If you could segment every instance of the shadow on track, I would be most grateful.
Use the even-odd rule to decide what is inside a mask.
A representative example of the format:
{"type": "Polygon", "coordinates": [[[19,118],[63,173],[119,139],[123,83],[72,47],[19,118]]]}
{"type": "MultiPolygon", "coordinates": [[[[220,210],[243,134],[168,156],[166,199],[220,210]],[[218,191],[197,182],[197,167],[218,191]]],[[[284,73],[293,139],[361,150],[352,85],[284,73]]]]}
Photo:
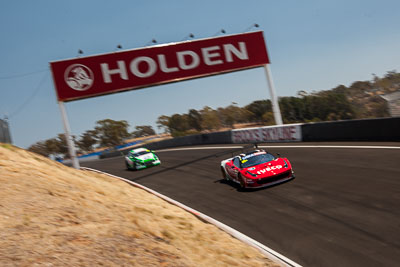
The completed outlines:
{"type": "Polygon", "coordinates": [[[287,180],[279,183],[264,187],[258,188],[247,188],[243,189],[239,184],[230,180],[222,179],[215,180],[214,183],[226,184],[234,188],[239,192],[245,192],[243,193],[249,192],[253,192],[270,189],[277,186],[287,183],[294,180],[296,178],[292,178],[292,179],[287,180]]]}
{"type": "Polygon", "coordinates": [[[130,178],[129,180],[134,181],[138,181],[147,177],[162,173],[179,168],[185,166],[204,160],[211,158],[215,158],[228,154],[233,154],[242,151],[242,152],[246,149],[253,148],[253,145],[249,145],[241,148],[237,148],[226,151],[216,153],[199,158],[170,167],[165,168],[162,170],[157,171],[134,178],[130,178]]]}

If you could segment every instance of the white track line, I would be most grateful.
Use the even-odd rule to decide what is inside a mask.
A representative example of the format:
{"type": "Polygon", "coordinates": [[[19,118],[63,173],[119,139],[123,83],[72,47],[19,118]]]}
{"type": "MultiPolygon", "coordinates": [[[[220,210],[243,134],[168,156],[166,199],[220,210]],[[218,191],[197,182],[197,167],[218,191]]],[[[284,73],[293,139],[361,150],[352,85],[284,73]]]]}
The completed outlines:
{"type": "MultiPolygon", "coordinates": [[[[400,146],[356,146],[336,145],[260,145],[257,147],[264,148],[329,148],[350,149],[400,149],[400,146]]],[[[156,150],[156,152],[180,151],[189,150],[199,150],[226,149],[233,149],[237,148],[238,149],[243,148],[243,146],[210,146],[208,147],[192,147],[178,148],[166,149],[156,150]]]]}
{"type": "Polygon", "coordinates": [[[354,149],[352,148],[359,149],[400,149],[400,147],[394,146],[354,146],[334,145],[300,145],[296,146],[292,145],[286,146],[276,146],[272,145],[270,146],[260,146],[258,147],[267,148],[274,148],[272,147],[281,148],[335,148],[354,149]]]}
{"type": "Polygon", "coordinates": [[[277,252],[269,248],[255,240],[232,228],[206,215],[183,204],[144,186],[121,177],[120,177],[91,168],[81,167],[81,169],[95,172],[104,174],[109,176],[115,178],[122,180],[134,186],[142,189],[161,198],[162,199],[187,211],[191,213],[197,217],[207,222],[216,226],[222,230],[226,232],[232,236],[253,247],[259,250],[263,254],[269,258],[285,266],[302,267],[298,264],[277,252]]]}
{"type": "Polygon", "coordinates": [[[199,150],[216,149],[233,149],[237,148],[239,149],[244,147],[240,146],[211,146],[209,147],[194,147],[176,148],[167,149],[155,150],[158,152],[178,151],[189,150],[199,150]]]}

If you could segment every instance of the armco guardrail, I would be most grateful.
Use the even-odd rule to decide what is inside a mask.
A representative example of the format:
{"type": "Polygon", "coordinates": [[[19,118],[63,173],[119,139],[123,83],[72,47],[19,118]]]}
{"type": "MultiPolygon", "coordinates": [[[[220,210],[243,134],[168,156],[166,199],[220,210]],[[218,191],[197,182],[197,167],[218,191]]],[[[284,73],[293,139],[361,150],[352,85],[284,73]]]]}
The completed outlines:
{"type": "Polygon", "coordinates": [[[12,143],[9,127],[8,122],[5,120],[0,119],[0,142],[5,143],[12,143]]]}
{"type": "MultiPolygon", "coordinates": [[[[400,141],[400,117],[394,118],[386,118],[325,122],[298,124],[291,124],[279,126],[270,126],[240,129],[228,131],[204,134],[193,135],[175,138],[147,144],[145,146],[152,150],[182,146],[216,144],[247,143],[291,142],[332,141],[400,141]]],[[[126,153],[130,149],[103,153],[99,158],[105,158],[119,156],[126,153]]]]}

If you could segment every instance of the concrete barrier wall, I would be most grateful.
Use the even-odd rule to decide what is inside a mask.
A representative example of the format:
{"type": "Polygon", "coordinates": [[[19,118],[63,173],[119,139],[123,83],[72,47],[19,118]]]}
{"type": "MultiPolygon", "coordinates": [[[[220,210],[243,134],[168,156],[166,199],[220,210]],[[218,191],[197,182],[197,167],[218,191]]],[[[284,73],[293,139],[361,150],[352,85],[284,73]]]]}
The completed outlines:
{"type": "MultiPolygon", "coordinates": [[[[158,142],[150,143],[143,145],[145,147],[149,149],[154,150],[174,147],[195,145],[210,144],[228,144],[232,143],[231,136],[231,131],[226,131],[222,132],[219,132],[203,134],[185,136],[164,140],[158,142]]],[[[119,156],[127,153],[131,148],[122,150],[103,153],[99,158],[105,158],[119,156]]]]}
{"type": "MultiPolygon", "coordinates": [[[[305,142],[318,141],[400,141],[400,117],[395,118],[389,118],[371,119],[325,122],[301,124],[294,124],[279,126],[269,126],[252,128],[240,129],[230,131],[202,134],[174,138],[148,144],[144,145],[146,148],[154,150],[175,147],[196,145],[219,144],[244,143],[292,142],[301,141],[305,142]]],[[[127,153],[129,149],[104,153],[99,157],[103,158],[119,156],[127,153]]]]}
{"type": "Polygon", "coordinates": [[[10,131],[8,122],[0,119],[0,142],[5,143],[12,143],[10,131]]]}
{"type": "Polygon", "coordinates": [[[309,141],[400,141],[400,117],[394,118],[385,118],[373,119],[353,120],[343,121],[325,122],[302,124],[302,140],[306,142],[309,141]]]}
{"type": "Polygon", "coordinates": [[[157,149],[173,147],[182,146],[192,145],[211,144],[227,144],[232,143],[231,138],[231,133],[231,131],[219,132],[203,134],[193,135],[164,140],[159,142],[151,143],[145,146],[153,150],[157,149]]]}

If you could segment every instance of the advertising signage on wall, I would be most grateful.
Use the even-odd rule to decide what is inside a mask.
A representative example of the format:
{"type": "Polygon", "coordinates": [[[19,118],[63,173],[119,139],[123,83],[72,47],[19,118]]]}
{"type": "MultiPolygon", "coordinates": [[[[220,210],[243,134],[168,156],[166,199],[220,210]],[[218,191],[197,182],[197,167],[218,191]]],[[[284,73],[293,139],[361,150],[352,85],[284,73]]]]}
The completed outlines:
{"type": "Polygon", "coordinates": [[[232,130],[232,143],[251,143],[274,142],[286,142],[301,141],[302,139],[301,124],[290,124],[292,125],[278,126],[268,126],[256,128],[251,128],[232,130]]]}
{"type": "Polygon", "coordinates": [[[247,33],[168,44],[85,57],[51,62],[50,64],[58,100],[63,102],[129,90],[137,89],[149,86],[229,72],[262,66],[269,63],[269,60],[262,31],[247,33]]]}

